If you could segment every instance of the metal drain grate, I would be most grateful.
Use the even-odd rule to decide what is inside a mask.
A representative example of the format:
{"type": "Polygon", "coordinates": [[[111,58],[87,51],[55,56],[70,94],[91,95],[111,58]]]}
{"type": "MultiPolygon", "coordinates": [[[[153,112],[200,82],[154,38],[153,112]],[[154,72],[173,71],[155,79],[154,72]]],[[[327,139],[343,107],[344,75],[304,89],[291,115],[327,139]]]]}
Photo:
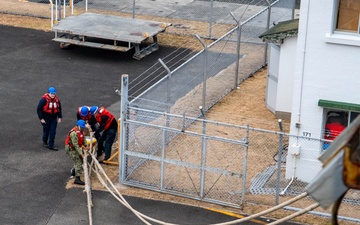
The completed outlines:
{"type": "Polygon", "coordinates": [[[274,194],[275,192],[275,188],[264,188],[265,185],[269,180],[276,170],[276,166],[271,166],[267,168],[266,168],[264,172],[256,176],[254,179],[251,183],[249,190],[251,194],[274,194]]]}

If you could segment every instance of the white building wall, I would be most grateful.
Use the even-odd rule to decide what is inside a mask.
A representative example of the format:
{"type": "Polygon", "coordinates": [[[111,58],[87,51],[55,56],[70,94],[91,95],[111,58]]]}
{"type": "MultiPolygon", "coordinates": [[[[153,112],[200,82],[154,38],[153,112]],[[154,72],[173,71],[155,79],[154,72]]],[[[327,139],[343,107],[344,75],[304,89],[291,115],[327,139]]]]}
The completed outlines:
{"type": "MultiPolygon", "coordinates": [[[[318,104],[319,99],[355,103],[360,104],[360,95],[358,90],[360,86],[360,47],[356,46],[338,44],[330,43],[328,38],[332,28],[334,5],[332,0],[320,0],[314,1],[306,0],[302,0],[301,4],[300,15],[298,41],[296,55],[293,100],[290,132],[293,134],[308,137],[321,138],[322,132],[323,110],[318,104]],[[295,124],[300,124],[299,129],[295,124]]],[[[286,177],[290,178],[294,176],[303,181],[310,182],[321,168],[321,164],[317,159],[321,153],[321,146],[313,141],[313,146],[301,146],[300,141],[292,139],[291,142],[287,159],[287,168],[286,177]],[[299,155],[293,156],[298,153],[299,155]]]]}
{"type": "Polygon", "coordinates": [[[276,106],[276,111],[280,112],[284,112],[291,113],[292,100],[293,84],[295,68],[296,51],[297,41],[297,37],[289,37],[284,39],[284,41],[281,46],[280,50],[279,71],[278,86],[276,106]]]}

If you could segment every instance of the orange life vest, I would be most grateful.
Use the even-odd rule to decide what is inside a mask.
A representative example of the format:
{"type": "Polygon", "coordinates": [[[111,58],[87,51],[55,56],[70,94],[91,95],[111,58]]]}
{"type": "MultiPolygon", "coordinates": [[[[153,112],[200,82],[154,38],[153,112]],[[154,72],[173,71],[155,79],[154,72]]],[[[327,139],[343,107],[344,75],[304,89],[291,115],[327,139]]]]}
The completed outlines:
{"type": "Polygon", "coordinates": [[[43,108],[43,112],[46,113],[51,114],[55,114],[59,112],[60,110],[60,104],[58,99],[56,95],[54,98],[52,98],[50,97],[48,93],[45,93],[42,98],[44,98],[46,101],[46,103],[43,108]]]}
{"type": "Polygon", "coordinates": [[[100,107],[98,110],[98,114],[96,116],[96,120],[100,125],[101,123],[101,117],[103,116],[107,116],[108,118],[104,127],[104,130],[108,129],[111,124],[111,123],[114,118],[114,117],[108,110],[103,107],[100,107]]]}
{"type": "Polygon", "coordinates": [[[84,136],[82,132],[75,126],[72,130],[70,130],[67,136],[65,141],[65,145],[70,145],[70,147],[74,148],[74,146],[71,142],[70,137],[71,132],[75,131],[77,133],[78,137],[78,143],[80,148],[83,145],[84,141],[84,136]]]}

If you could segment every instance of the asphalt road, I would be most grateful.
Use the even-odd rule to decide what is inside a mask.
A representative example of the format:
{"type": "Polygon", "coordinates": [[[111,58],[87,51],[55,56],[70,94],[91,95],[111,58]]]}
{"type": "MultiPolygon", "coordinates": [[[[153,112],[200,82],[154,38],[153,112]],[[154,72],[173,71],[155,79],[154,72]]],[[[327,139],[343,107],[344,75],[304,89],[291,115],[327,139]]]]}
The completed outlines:
{"type": "MultiPolygon", "coordinates": [[[[5,225],[31,224],[29,225],[89,224],[86,203],[86,196],[81,188],[65,189],[65,185],[69,178],[69,171],[72,166],[72,162],[65,152],[63,145],[67,133],[75,124],[77,107],[83,105],[102,105],[107,107],[119,101],[119,96],[113,91],[120,86],[120,74],[129,74],[130,81],[174,49],[162,47],[156,52],[139,61],[132,59],[132,52],[123,53],[97,49],[76,47],[68,50],[59,49],[59,44],[51,41],[53,33],[4,26],[0,26],[0,91],[1,95],[0,102],[2,108],[0,112],[2,132],[0,136],[1,149],[0,172],[0,224],[5,225]],[[49,86],[55,86],[63,107],[63,122],[58,126],[55,144],[60,150],[56,152],[42,147],[41,133],[42,129],[36,114],[36,109],[39,99],[47,90],[49,86]]],[[[136,209],[150,216],[173,223],[188,224],[204,224],[224,222],[235,218],[203,209],[176,204],[131,197],[127,197],[131,205],[136,209]]],[[[100,191],[93,191],[94,206],[93,211],[94,224],[144,224],[133,215],[129,210],[119,204],[109,193],[100,191]]],[[[262,223],[258,220],[247,224],[257,224],[262,223]]]]}
{"type": "Polygon", "coordinates": [[[0,113],[2,124],[3,133],[0,137],[2,151],[0,185],[0,224],[46,224],[66,195],[65,184],[69,176],[69,170],[72,166],[72,162],[63,150],[64,141],[67,133],[75,124],[77,107],[85,104],[90,105],[108,106],[119,101],[119,96],[113,91],[120,86],[120,74],[129,74],[130,80],[136,75],[153,65],[156,60],[168,54],[173,49],[163,48],[140,61],[132,59],[132,52],[124,53],[78,47],[67,50],[60,49],[59,44],[51,41],[55,34],[40,31],[0,26],[0,74],[1,78],[0,89],[1,94],[0,103],[3,109],[0,113]],[[39,99],[47,90],[49,86],[55,86],[63,108],[63,122],[58,126],[55,144],[61,150],[57,152],[53,152],[42,147],[41,134],[42,129],[36,114],[36,109],[39,99]]]}

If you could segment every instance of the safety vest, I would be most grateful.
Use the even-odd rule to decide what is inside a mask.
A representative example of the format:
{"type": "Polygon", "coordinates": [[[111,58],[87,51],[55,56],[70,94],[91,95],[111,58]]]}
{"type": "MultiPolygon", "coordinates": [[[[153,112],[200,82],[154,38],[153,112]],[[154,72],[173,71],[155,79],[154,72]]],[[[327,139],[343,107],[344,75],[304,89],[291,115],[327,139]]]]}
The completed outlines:
{"type": "Polygon", "coordinates": [[[83,147],[82,146],[84,142],[84,136],[82,132],[75,126],[72,130],[71,129],[67,135],[65,142],[65,145],[70,145],[70,147],[74,148],[74,146],[71,142],[70,136],[71,132],[75,131],[77,133],[78,137],[78,143],[79,147],[83,147]]]}
{"type": "Polygon", "coordinates": [[[60,110],[60,104],[58,99],[56,95],[54,98],[51,98],[48,93],[45,93],[42,98],[44,98],[46,101],[46,103],[43,108],[43,112],[50,114],[55,114],[59,112],[60,110]]]}
{"type": "Polygon", "coordinates": [[[78,113],[81,119],[84,119],[82,120],[86,121],[90,120],[91,116],[90,107],[87,106],[89,109],[88,115],[84,117],[85,116],[81,116],[81,110],[82,106],[78,108],[78,113]]]}
{"type": "Polygon", "coordinates": [[[111,123],[114,118],[114,117],[108,110],[103,107],[100,107],[98,110],[98,114],[96,116],[96,120],[100,125],[101,123],[101,117],[103,116],[107,116],[108,118],[104,127],[104,130],[108,129],[111,124],[111,123]]]}

